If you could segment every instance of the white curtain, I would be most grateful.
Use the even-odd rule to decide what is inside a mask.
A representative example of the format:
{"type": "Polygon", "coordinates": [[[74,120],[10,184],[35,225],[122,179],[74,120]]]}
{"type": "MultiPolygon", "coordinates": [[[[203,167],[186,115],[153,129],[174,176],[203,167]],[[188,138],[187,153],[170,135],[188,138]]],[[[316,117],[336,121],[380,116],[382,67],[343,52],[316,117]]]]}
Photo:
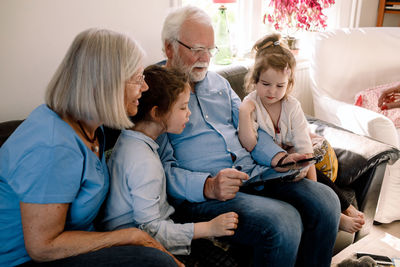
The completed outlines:
{"type": "Polygon", "coordinates": [[[326,13],[328,17],[327,23],[329,28],[355,28],[359,27],[361,12],[363,0],[335,0],[334,6],[328,9],[326,13]]]}

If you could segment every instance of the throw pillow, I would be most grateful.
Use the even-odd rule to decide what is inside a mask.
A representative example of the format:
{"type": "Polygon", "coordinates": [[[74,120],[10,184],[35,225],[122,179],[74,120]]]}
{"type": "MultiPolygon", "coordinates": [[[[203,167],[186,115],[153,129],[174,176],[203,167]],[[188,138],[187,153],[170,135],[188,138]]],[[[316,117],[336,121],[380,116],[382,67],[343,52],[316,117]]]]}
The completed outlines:
{"type": "Polygon", "coordinates": [[[392,120],[396,128],[400,128],[400,109],[396,108],[387,110],[381,110],[378,106],[378,100],[382,92],[394,86],[400,85],[400,82],[396,82],[394,83],[386,84],[367,89],[359,92],[355,97],[355,105],[362,107],[383,115],[387,117],[392,120]]]}
{"type": "Polygon", "coordinates": [[[337,178],[338,166],[338,161],[334,150],[329,143],[324,137],[314,134],[310,134],[314,151],[314,155],[322,155],[323,159],[319,163],[315,164],[316,169],[320,170],[323,173],[328,177],[334,182],[337,178]]]}

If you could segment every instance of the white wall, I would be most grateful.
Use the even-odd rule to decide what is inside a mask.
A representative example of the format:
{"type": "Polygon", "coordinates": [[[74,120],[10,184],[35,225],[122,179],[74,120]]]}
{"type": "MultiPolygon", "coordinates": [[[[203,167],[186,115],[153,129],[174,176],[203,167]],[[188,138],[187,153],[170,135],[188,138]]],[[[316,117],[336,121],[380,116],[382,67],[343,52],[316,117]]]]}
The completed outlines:
{"type": "Polygon", "coordinates": [[[45,89],[51,77],[61,61],[73,39],[80,32],[91,27],[106,28],[125,33],[131,36],[139,42],[147,53],[146,65],[159,61],[163,58],[161,50],[161,27],[170,5],[170,1],[165,0],[31,0],[0,0],[0,122],[8,120],[25,118],[34,108],[43,102],[45,89]]]}
{"type": "Polygon", "coordinates": [[[374,27],[376,26],[377,18],[377,13],[379,4],[379,0],[365,0],[361,2],[360,18],[358,26],[361,27],[374,27]]]}
{"type": "MultiPolygon", "coordinates": [[[[129,34],[143,46],[148,55],[146,65],[156,62],[162,59],[160,34],[163,21],[170,6],[179,4],[180,0],[0,0],[0,122],[8,120],[25,118],[36,106],[42,103],[46,86],[73,39],[78,33],[90,27],[103,27],[129,34]]],[[[375,26],[378,2],[380,0],[356,0],[357,6],[361,7],[359,27],[375,26]]],[[[384,26],[398,26],[399,15],[385,14],[384,26]]],[[[337,0],[337,5],[344,5],[344,10],[351,10],[350,1],[346,0],[337,0]]]]}

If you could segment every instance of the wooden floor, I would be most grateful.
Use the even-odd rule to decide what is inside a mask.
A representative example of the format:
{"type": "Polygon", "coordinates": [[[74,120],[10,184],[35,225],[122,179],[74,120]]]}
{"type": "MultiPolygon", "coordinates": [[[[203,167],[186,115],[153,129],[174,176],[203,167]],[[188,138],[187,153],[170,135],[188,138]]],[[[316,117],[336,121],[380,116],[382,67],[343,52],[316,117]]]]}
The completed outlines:
{"type": "Polygon", "coordinates": [[[335,266],[339,263],[345,259],[350,258],[356,258],[355,255],[356,252],[363,252],[382,255],[388,256],[390,258],[400,258],[400,221],[396,221],[389,224],[374,225],[369,235],[368,235],[357,242],[351,245],[333,257],[331,266],[335,266]]]}

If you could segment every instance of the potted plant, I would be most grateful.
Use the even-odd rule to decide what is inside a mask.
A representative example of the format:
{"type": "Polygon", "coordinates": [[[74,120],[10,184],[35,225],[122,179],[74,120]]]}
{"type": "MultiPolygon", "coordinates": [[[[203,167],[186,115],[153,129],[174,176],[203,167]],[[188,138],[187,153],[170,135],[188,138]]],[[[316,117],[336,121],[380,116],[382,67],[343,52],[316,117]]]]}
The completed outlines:
{"type": "Polygon", "coordinates": [[[281,31],[287,40],[292,50],[296,48],[294,35],[298,30],[309,31],[319,31],[326,28],[327,24],[326,25],[327,16],[323,12],[325,8],[332,6],[336,2],[333,0],[269,0],[269,8],[263,19],[264,24],[271,23],[276,30],[281,31]]]}

